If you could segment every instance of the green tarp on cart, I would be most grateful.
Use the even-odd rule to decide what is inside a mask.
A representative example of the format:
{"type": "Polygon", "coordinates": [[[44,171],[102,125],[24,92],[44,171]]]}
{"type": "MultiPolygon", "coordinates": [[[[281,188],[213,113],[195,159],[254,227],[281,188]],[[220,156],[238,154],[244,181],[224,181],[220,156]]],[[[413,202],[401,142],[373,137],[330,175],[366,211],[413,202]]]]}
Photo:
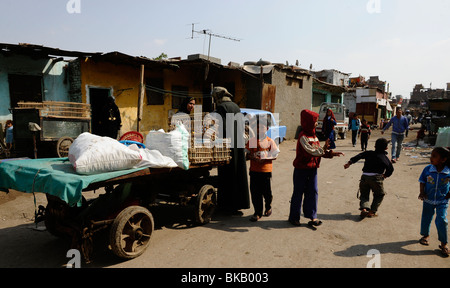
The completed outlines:
{"type": "Polygon", "coordinates": [[[76,173],[68,158],[52,158],[48,159],[36,159],[4,160],[0,161],[0,190],[5,191],[11,189],[26,193],[30,193],[39,192],[58,197],[72,207],[76,206],[81,208],[82,202],[82,191],[91,184],[136,172],[145,168],[130,169],[92,175],[81,175],[76,173]]]}

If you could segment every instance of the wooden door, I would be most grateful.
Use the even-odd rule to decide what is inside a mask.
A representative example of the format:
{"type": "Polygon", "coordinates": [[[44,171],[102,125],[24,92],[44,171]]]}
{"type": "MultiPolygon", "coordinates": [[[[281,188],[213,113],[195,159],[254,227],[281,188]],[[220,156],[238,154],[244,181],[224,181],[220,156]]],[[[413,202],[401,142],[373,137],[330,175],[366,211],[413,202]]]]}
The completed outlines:
{"type": "Polygon", "coordinates": [[[274,113],[275,103],[276,90],[276,86],[268,84],[264,84],[261,102],[261,110],[269,111],[273,113],[274,113]]]}

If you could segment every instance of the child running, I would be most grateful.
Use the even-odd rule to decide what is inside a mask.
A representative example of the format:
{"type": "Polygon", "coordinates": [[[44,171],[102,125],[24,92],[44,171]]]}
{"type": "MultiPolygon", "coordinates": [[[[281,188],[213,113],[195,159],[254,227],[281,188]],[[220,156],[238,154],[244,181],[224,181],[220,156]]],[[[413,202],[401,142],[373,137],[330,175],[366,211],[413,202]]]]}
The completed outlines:
{"type": "Polygon", "coordinates": [[[430,159],[431,164],[425,167],[419,179],[420,185],[420,193],[418,198],[423,201],[423,208],[421,222],[421,231],[420,233],[423,237],[419,240],[420,244],[428,246],[429,244],[430,230],[431,222],[435,213],[436,213],[436,218],[435,222],[438,233],[438,240],[442,243],[439,247],[442,253],[445,257],[449,257],[448,238],[448,228],[447,211],[449,204],[450,192],[449,194],[450,182],[450,153],[448,149],[440,147],[437,147],[432,151],[430,159]]]}
{"type": "Polygon", "coordinates": [[[363,169],[363,173],[360,182],[360,208],[361,212],[360,216],[362,220],[366,217],[375,217],[385,195],[383,184],[384,179],[390,177],[393,173],[394,169],[392,164],[387,155],[386,149],[387,150],[389,141],[384,138],[381,138],[376,141],[375,147],[375,151],[366,151],[361,153],[350,159],[348,163],[343,166],[346,170],[353,164],[364,158],[365,162],[363,169]],[[373,190],[373,200],[371,205],[369,206],[370,191],[373,190]]]}
{"type": "Polygon", "coordinates": [[[329,149],[336,149],[335,140],[335,132],[334,128],[337,123],[335,116],[332,110],[328,108],[325,116],[323,120],[323,124],[322,131],[326,139],[329,139],[329,149]]]}
{"type": "Polygon", "coordinates": [[[260,220],[263,215],[263,206],[265,206],[264,216],[269,217],[272,213],[271,203],[273,198],[271,188],[272,166],[272,161],[275,160],[279,153],[280,152],[274,140],[266,136],[267,128],[270,124],[270,117],[259,117],[258,114],[255,120],[256,133],[255,137],[250,138],[246,146],[247,157],[250,161],[250,186],[251,200],[255,210],[254,214],[249,220],[253,222],[260,220]]]}
{"type": "Polygon", "coordinates": [[[367,151],[368,141],[370,137],[371,133],[371,129],[366,120],[367,119],[363,119],[358,134],[360,136],[361,140],[361,150],[363,151],[367,151]]]}

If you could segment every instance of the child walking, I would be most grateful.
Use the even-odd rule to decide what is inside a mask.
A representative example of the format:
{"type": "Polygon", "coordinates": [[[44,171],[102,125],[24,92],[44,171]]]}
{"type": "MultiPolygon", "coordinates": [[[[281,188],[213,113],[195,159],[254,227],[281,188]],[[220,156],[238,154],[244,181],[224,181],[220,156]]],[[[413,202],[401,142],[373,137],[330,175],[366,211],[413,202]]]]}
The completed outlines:
{"type": "Polygon", "coordinates": [[[360,215],[361,219],[368,217],[375,217],[378,210],[384,198],[385,194],[383,183],[384,179],[390,177],[393,173],[394,169],[392,164],[387,155],[388,141],[384,138],[379,138],[375,144],[375,151],[366,151],[361,153],[350,159],[350,161],[343,166],[346,170],[353,164],[364,158],[365,160],[362,176],[360,182],[360,209],[361,213],[360,215]],[[373,201],[369,207],[370,191],[373,190],[373,201]]]}
{"type": "Polygon", "coordinates": [[[325,116],[323,120],[323,124],[322,131],[326,139],[329,139],[329,149],[336,149],[335,140],[335,132],[334,128],[337,124],[337,122],[334,114],[332,110],[328,108],[325,116]]]}
{"type": "Polygon", "coordinates": [[[416,143],[416,148],[419,144],[419,141],[424,139],[425,137],[425,132],[426,130],[425,125],[422,124],[420,129],[417,133],[417,137],[416,138],[417,142],[416,143]]]}
{"type": "Polygon", "coordinates": [[[6,156],[9,157],[11,152],[13,149],[13,141],[14,143],[13,134],[13,129],[14,129],[12,120],[7,120],[5,125],[6,141],[6,156]]]}
{"type": "Polygon", "coordinates": [[[352,132],[352,141],[353,147],[356,147],[357,139],[357,135],[359,130],[360,124],[361,124],[357,114],[355,113],[352,118],[349,124],[349,128],[352,132]]]}
{"type": "Polygon", "coordinates": [[[280,152],[274,140],[273,140],[265,135],[268,129],[270,118],[257,116],[255,121],[257,130],[255,137],[251,138],[246,145],[247,159],[250,159],[250,188],[251,200],[255,210],[254,214],[249,220],[253,222],[260,220],[263,215],[263,206],[265,206],[264,216],[269,217],[272,213],[272,208],[271,206],[273,198],[271,188],[272,166],[272,161],[275,160],[279,153],[280,152]]]}
{"type": "Polygon", "coordinates": [[[448,240],[448,228],[447,211],[449,204],[450,192],[449,194],[450,182],[450,153],[448,149],[440,147],[437,147],[432,151],[430,159],[431,164],[425,167],[419,179],[420,185],[420,193],[418,198],[423,201],[423,209],[422,213],[420,234],[423,236],[420,240],[420,244],[428,246],[429,244],[430,230],[431,222],[435,213],[436,213],[436,218],[435,222],[438,233],[438,240],[442,243],[439,247],[443,255],[447,257],[449,256],[448,240]]]}
{"type": "Polygon", "coordinates": [[[361,141],[361,149],[362,151],[366,151],[367,150],[368,142],[369,139],[371,134],[371,130],[370,126],[365,119],[363,119],[359,130],[358,135],[360,135],[361,141]]]}
{"type": "Polygon", "coordinates": [[[293,177],[294,189],[291,199],[289,221],[293,226],[300,226],[300,220],[302,204],[303,201],[303,212],[305,217],[311,220],[308,225],[312,227],[321,225],[323,223],[317,217],[318,196],[317,175],[317,170],[320,165],[321,158],[332,158],[335,156],[345,155],[340,152],[335,152],[328,150],[329,146],[329,139],[322,148],[319,141],[316,136],[315,130],[317,125],[319,114],[309,110],[303,110],[301,113],[301,119],[302,131],[299,135],[296,151],[296,157],[293,163],[295,168],[293,177]]]}

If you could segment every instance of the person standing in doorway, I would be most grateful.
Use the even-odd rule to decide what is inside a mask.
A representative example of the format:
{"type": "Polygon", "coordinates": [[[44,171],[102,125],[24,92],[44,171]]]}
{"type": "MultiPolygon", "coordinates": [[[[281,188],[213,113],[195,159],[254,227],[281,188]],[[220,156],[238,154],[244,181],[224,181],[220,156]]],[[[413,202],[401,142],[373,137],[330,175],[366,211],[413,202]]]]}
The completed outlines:
{"type": "Polygon", "coordinates": [[[388,129],[389,129],[391,125],[393,126],[392,130],[391,139],[392,144],[391,159],[392,163],[396,163],[399,159],[401,153],[402,145],[405,136],[405,132],[409,129],[409,124],[407,118],[403,116],[403,111],[399,107],[396,112],[396,116],[392,118],[389,122],[383,129],[381,132],[383,134],[388,129]]]}
{"type": "Polygon", "coordinates": [[[101,110],[101,114],[99,118],[100,119],[99,123],[101,128],[99,136],[106,136],[115,139],[117,139],[119,131],[122,125],[121,121],[121,117],[119,109],[115,102],[115,98],[112,96],[107,97],[107,103],[103,106],[101,110]]]}

